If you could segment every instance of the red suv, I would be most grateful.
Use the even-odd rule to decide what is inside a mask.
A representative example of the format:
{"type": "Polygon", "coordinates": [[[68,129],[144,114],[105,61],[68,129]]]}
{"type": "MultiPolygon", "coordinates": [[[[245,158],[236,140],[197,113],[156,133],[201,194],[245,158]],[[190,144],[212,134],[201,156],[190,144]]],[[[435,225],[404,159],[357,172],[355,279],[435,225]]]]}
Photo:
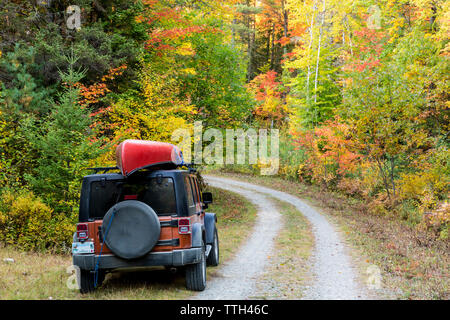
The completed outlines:
{"type": "Polygon", "coordinates": [[[84,177],[81,192],[79,219],[72,246],[73,264],[79,268],[79,286],[82,293],[89,293],[102,284],[106,273],[119,269],[160,266],[173,267],[185,267],[186,275],[186,286],[189,290],[202,291],[206,288],[206,265],[217,266],[219,262],[219,242],[215,214],[205,212],[212,199],[212,193],[201,193],[197,176],[193,170],[179,169],[184,165],[182,155],[179,149],[171,144],[131,140],[127,140],[117,148],[117,158],[118,166],[114,168],[96,168],[95,174],[84,177]],[[121,171],[116,173],[108,173],[114,170],[121,171]]]}

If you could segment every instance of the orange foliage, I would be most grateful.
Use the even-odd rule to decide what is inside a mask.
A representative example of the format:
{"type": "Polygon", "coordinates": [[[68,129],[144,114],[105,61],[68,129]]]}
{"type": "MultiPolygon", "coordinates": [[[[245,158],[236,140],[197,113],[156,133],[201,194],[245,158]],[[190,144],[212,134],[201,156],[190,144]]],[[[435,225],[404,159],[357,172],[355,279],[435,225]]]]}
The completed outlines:
{"type": "Polygon", "coordinates": [[[110,70],[107,75],[102,77],[102,82],[96,83],[87,87],[79,83],[75,84],[80,90],[80,94],[82,98],[80,101],[80,105],[84,107],[97,103],[98,103],[100,98],[105,96],[106,94],[110,92],[105,82],[114,80],[117,77],[122,75],[127,68],[126,64],[121,66],[110,70]]]}
{"type": "Polygon", "coordinates": [[[328,183],[332,182],[336,183],[347,175],[354,173],[356,171],[358,162],[361,158],[359,154],[353,151],[355,149],[354,142],[351,138],[350,128],[347,124],[340,122],[338,118],[334,120],[325,122],[323,126],[314,129],[303,133],[291,133],[293,137],[298,137],[294,139],[294,145],[303,149],[307,152],[306,175],[310,177],[313,181],[328,183]]]}
{"type": "Polygon", "coordinates": [[[362,72],[366,70],[371,70],[375,69],[380,66],[380,57],[385,45],[386,39],[386,33],[382,31],[370,29],[371,28],[363,28],[358,31],[354,31],[355,39],[356,44],[357,42],[356,55],[343,69],[350,71],[362,72]]]}
{"type": "Polygon", "coordinates": [[[277,81],[277,72],[273,71],[266,72],[268,73],[258,75],[249,85],[249,88],[253,90],[258,101],[264,101],[270,95],[275,97],[280,98],[281,94],[278,90],[278,87],[282,84],[277,81]]]}
{"type": "Polygon", "coordinates": [[[153,31],[150,35],[150,39],[146,42],[145,49],[154,49],[158,51],[175,50],[176,47],[167,43],[174,40],[183,40],[187,37],[193,34],[198,33],[217,33],[222,31],[216,28],[204,25],[200,25],[198,26],[191,26],[183,28],[174,28],[166,30],[157,30],[153,31]]]}
{"type": "Polygon", "coordinates": [[[277,73],[274,71],[270,71],[266,73],[258,75],[248,86],[249,90],[254,94],[258,104],[253,112],[254,115],[258,122],[267,126],[272,126],[273,124],[280,125],[285,121],[288,115],[288,111],[286,106],[282,100],[282,92],[283,88],[281,83],[277,81],[277,73]]]}

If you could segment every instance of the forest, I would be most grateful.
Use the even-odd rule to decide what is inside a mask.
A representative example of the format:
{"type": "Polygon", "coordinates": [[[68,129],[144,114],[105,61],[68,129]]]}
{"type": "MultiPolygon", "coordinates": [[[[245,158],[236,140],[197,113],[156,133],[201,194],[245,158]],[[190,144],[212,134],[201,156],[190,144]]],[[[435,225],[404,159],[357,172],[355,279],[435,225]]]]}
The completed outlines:
{"type": "MultiPolygon", "coordinates": [[[[450,210],[448,202],[450,173],[449,148],[450,2],[441,0],[156,0],[2,0],[0,4],[0,242],[31,250],[65,250],[70,245],[77,217],[81,180],[91,167],[114,165],[114,147],[127,138],[171,142],[172,133],[179,128],[192,129],[195,121],[201,121],[205,127],[223,130],[234,128],[280,129],[280,177],[315,185],[365,202],[368,210],[375,215],[389,215],[430,233],[436,241],[448,241],[450,210]]],[[[234,170],[258,173],[259,164],[234,170]]]]}

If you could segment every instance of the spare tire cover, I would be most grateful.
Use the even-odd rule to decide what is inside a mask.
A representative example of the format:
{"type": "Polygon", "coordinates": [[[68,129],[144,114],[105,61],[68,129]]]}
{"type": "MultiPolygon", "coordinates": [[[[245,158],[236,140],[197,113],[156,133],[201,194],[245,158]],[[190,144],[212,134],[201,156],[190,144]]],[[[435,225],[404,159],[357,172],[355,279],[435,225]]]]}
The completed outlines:
{"type": "Polygon", "coordinates": [[[161,229],[158,217],[152,208],[146,204],[138,201],[131,200],[118,203],[109,210],[103,219],[102,230],[105,243],[112,252],[119,257],[125,259],[134,259],[142,257],[150,252],[156,244],[160,237],[160,233],[161,229]],[[107,230],[112,217],[113,219],[108,231],[107,230]]]}

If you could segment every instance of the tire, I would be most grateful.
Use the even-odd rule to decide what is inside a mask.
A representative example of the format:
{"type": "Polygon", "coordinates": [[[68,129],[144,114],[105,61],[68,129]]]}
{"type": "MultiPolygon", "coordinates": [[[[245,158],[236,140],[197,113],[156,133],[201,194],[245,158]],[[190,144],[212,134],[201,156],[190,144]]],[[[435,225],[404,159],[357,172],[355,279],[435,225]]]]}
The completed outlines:
{"type": "Polygon", "coordinates": [[[207,265],[210,266],[218,266],[219,264],[219,243],[218,232],[216,228],[215,227],[214,241],[209,255],[207,259],[207,265]]]}
{"type": "MultiPolygon", "coordinates": [[[[88,270],[80,270],[80,293],[82,294],[86,294],[92,292],[96,289],[95,286],[95,274],[92,272],[88,270]]],[[[97,283],[97,287],[101,286],[105,278],[105,272],[99,269],[98,274],[97,283]]]]}
{"type": "Polygon", "coordinates": [[[161,231],[159,218],[153,209],[145,203],[137,201],[132,200],[120,202],[114,206],[108,211],[103,220],[102,229],[103,235],[106,246],[118,257],[128,260],[141,258],[146,255],[152,250],[159,240],[161,231]]]}
{"type": "Polygon", "coordinates": [[[200,262],[195,264],[186,266],[186,289],[193,291],[204,291],[206,287],[206,264],[205,247],[203,241],[201,260],[200,262]]]}

